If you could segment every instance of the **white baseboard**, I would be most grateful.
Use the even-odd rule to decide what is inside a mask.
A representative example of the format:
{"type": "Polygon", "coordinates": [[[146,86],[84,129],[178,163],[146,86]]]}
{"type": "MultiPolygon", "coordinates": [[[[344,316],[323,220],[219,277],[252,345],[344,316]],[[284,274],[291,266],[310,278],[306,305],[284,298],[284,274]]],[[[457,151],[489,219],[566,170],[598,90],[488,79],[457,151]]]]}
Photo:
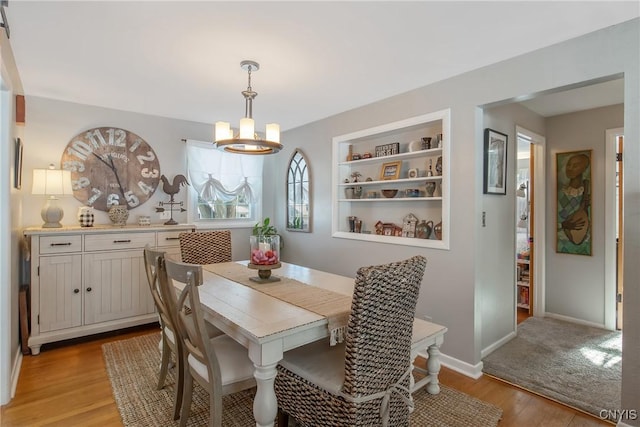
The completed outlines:
{"type": "Polygon", "coordinates": [[[10,398],[13,399],[15,395],[16,390],[19,376],[21,368],[23,357],[20,346],[18,346],[17,351],[16,357],[14,359],[14,363],[12,368],[11,379],[11,389],[10,398]]]}
{"type": "MultiPolygon", "coordinates": [[[[483,366],[482,362],[475,365],[472,365],[455,358],[449,356],[442,353],[438,356],[442,365],[452,370],[474,379],[477,379],[481,377],[483,373],[482,372],[483,366]]],[[[419,356],[420,356],[428,360],[428,356],[426,352],[419,352],[419,356]]]]}
{"type": "Polygon", "coordinates": [[[481,359],[483,359],[497,349],[508,342],[513,339],[517,336],[517,332],[513,331],[507,335],[499,340],[495,342],[481,351],[481,359]]]}
{"type": "Polygon", "coordinates": [[[546,312],[545,317],[553,318],[555,319],[569,322],[583,325],[593,327],[604,329],[607,329],[603,323],[598,323],[586,321],[582,319],[575,318],[563,315],[552,313],[546,312]]]}

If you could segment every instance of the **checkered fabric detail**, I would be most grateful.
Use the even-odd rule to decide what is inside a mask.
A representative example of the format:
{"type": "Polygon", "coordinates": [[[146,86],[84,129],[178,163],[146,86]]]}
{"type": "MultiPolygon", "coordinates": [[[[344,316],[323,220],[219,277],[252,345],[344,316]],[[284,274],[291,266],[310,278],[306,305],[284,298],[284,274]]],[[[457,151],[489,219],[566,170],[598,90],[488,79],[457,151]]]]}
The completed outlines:
{"type": "Polygon", "coordinates": [[[78,220],[81,227],[92,227],[94,223],[94,213],[90,212],[84,212],[78,214],[78,220]]]}

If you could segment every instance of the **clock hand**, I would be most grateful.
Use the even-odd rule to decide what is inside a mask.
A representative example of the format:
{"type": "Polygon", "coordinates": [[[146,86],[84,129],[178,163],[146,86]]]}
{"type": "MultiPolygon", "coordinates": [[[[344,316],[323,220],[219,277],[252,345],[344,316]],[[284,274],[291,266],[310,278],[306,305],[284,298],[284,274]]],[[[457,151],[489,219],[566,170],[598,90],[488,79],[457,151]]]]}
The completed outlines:
{"type": "Polygon", "coordinates": [[[120,181],[118,173],[116,168],[113,162],[113,159],[111,155],[108,155],[111,165],[112,166],[110,166],[114,173],[116,178],[117,183],[120,189],[120,192],[122,196],[124,201],[126,201],[125,193],[120,181]]]}
{"type": "Polygon", "coordinates": [[[113,170],[114,169],[112,160],[111,163],[111,165],[108,163],[101,157],[94,152],[91,153],[99,160],[104,163],[108,167],[113,170]]]}
{"type": "Polygon", "coordinates": [[[109,154],[108,156],[110,163],[107,162],[101,157],[94,152],[91,153],[114,172],[118,186],[119,186],[120,192],[123,198],[123,200],[126,200],[123,187],[122,187],[118,173],[116,168],[113,162],[113,157],[109,154]]]}

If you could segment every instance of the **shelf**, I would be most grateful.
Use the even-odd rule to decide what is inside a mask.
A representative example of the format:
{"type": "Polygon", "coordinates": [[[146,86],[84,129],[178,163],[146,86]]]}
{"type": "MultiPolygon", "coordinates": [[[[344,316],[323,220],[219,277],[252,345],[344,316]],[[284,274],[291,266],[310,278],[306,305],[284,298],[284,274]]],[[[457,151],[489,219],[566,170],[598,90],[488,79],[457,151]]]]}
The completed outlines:
{"type": "Polygon", "coordinates": [[[517,303],[517,307],[519,308],[530,309],[529,304],[519,303],[517,303]]]}
{"type": "Polygon", "coordinates": [[[358,182],[340,183],[339,186],[344,187],[366,186],[377,185],[381,185],[392,186],[392,183],[397,183],[401,184],[421,182],[436,181],[442,181],[443,177],[441,176],[432,176],[430,177],[404,178],[393,180],[379,180],[358,182]]]}
{"type": "Polygon", "coordinates": [[[338,165],[341,166],[346,165],[351,166],[355,166],[368,164],[375,163],[385,163],[390,161],[409,160],[407,159],[418,158],[428,156],[436,156],[442,153],[442,148],[433,148],[435,149],[421,150],[412,152],[408,152],[391,155],[377,157],[373,157],[366,159],[339,162],[338,165]]]}
{"type": "Polygon", "coordinates": [[[400,245],[432,248],[441,249],[448,249],[442,240],[413,238],[392,236],[386,236],[369,233],[362,233],[342,232],[333,233],[333,237],[355,240],[359,240],[373,242],[386,243],[400,245]]]}
{"type": "Polygon", "coordinates": [[[332,237],[346,239],[449,250],[450,238],[450,202],[449,185],[450,175],[449,162],[451,142],[450,110],[447,109],[333,137],[332,145],[332,237]],[[439,236],[442,240],[403,237],[375,234],[375,223],[393,224],[398,228],[404,228],[404,234],[412,235],[413,223],[402,224],[412,213],[418,222],[427,221],[438,224],[439,236]],[[397,143],[398,154],[347,161],[349,154],[376,153],[376,147],[397,143]],[[435,138],[440,135],[438,148],[413,151],[414,143],[426,137],[435,138]],[[362,223],[362,230],[370,233],[349,233],[349,217],[355,217],[362,223]],[[348,188],[358,188],[363,198],[347,198],[348,188]],[[398,189],[397,197],[385,198],[380,192],[385,189],[398,189]],[[407,189],[417,189],[421,197],[405,197],[407,189]],[[354,176],[359,176],[362,182],[351,182],[354,176]],[[384,181],[381,177],[395,177],[384,181]],[[435,197],[426,197],[434,193],[435,197]]]}
{"type": "Polygon", "coordinates": [[[389,202],[408,201],[412,202],[423,201],[441,201],[443,197],[415,197],[389,198],[379,197],[377,198],[372,198],[350,199],[339,199],[338,202],[389,202]]]}
{"type": "Polygon", "coordinates": [[[516,259],[516,263],[521,264],[529,265],[530,263],[530,261],[529,260],[521,259],[516,259]]]}
{"type": "Polygon", "coordinates": [[[517,284],[518,287],[525,287],[529,288],[530,287],[530,283],[526,281],[518,281],[517,284]]]}

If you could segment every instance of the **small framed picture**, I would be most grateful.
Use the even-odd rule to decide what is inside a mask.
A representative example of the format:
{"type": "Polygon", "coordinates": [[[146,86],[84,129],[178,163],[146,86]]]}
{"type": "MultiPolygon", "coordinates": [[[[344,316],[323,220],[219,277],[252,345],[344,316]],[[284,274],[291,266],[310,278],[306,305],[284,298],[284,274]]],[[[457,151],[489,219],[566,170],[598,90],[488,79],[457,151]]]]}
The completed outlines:
{"type": "Polygon", "coordinates": [[[418,178],[419,176],[419,172],[417,168],[412,168],[408,170],[408,178],[418,178]]]}
{"type": "Polygon", "coordinates": [[[486,127],[484,137],[484,194],[493,194],[506,195],[507,170],[507,144],[508,138],[506,134],[487,128],[486,127]]]}
{"type": "Polygon", "coordinates": [[[398,161],[394,162],[383,163],[380,174],[380,180],[395,180],[399,178],[401,168],[402,164],[402,161],[398,161]]]}

